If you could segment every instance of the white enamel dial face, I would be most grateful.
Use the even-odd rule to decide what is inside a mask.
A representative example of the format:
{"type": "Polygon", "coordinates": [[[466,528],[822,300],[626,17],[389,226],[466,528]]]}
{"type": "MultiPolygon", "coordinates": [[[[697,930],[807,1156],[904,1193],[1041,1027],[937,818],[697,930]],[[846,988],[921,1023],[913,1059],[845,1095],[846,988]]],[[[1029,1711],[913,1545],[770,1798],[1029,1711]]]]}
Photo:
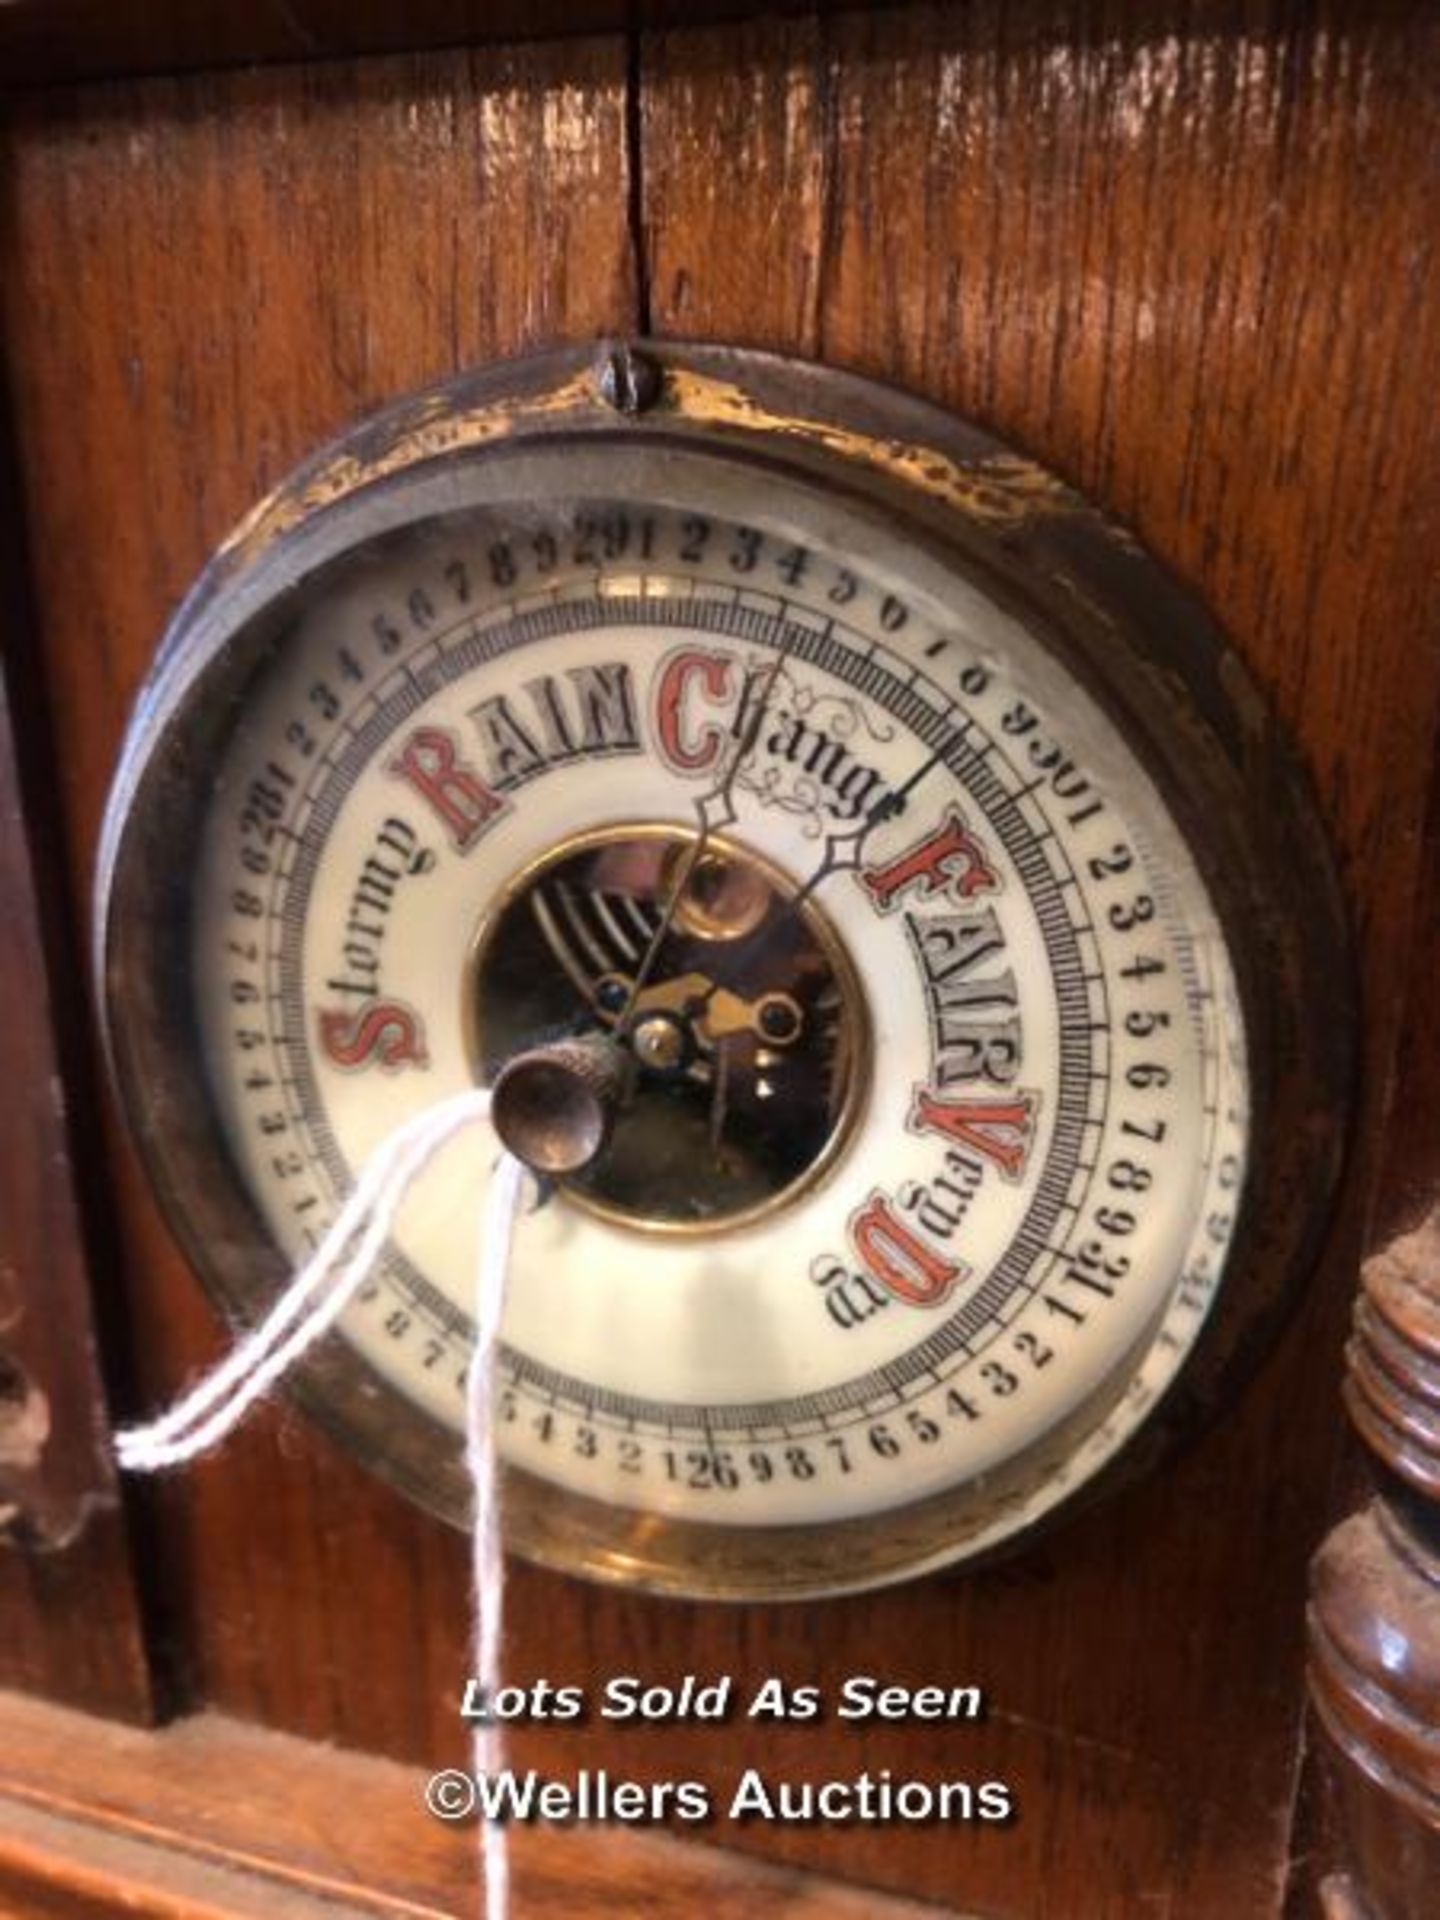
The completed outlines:
{"type": "MultiPolygon", "coordinates": [[[[401,1121],[491,1072],[508,1047],[615,1029],[614,1002],[636,987],[684,847],[703,831],[729,904],[719,926],[696,907],[663,937],[642,986],[661,1065],[640,1065],[628,1149],[569,1188],[530,1186],[510,1272],[499,1397],[503,1455],[541,1481],[616,1507],[728,1528],[815,1524],[890,1513],[1049,1451],[1047,1474],[985,1524],[981,1542],[1022,1526],[1094,1475],[1148,1414],[1200,1334],[1224,1266],[1247,1162],[1247,1048],[1230,963],[1205,883],[1156,786],[1097,703],[1016,617],[950,568],[835,502],[755,476],[580,454],[495,483],[495,500],[387,534],[308,581],[247,686],[201,838],[193,958],[204,1059],[230,1150],[277,1244],[297,1262],[316,1242],[372,1149],[401,1121]]],[[[443,1424],[461,1425],[481,1199],[496,1146],[477,1133],[450,1145],[405,1201],[385,1259],[341,1324],[358,1361],[443,1424]]]]}

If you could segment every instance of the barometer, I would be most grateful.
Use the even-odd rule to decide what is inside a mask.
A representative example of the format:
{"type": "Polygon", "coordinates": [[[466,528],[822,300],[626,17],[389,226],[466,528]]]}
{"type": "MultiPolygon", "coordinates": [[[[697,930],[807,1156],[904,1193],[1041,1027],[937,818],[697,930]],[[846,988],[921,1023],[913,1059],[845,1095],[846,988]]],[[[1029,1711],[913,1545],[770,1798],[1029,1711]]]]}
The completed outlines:
{"type": "MultiPolygon", "coordinates": [[[[776,1598],[873,1586],[992,1550],[1141,1465],[1226,1399],[1311,1254],[1337,1161],[1349,1062],[1348,979],[1332,870],[1287,747],[1221,634],[1163,568],[1056,479],[931,406],[839,372],[739,350],[649,345],[496,366],[397,404],[312,459],[234,533],[179,612],[137,707],[110,803],[99,878],[99,962],[113,1068],[150,1175],[201,1280],[240,1322],[254,1317],[323,1234],[369,1155],[400,1122],[466,1087],[492,1086],[498,1134],[531,1165],[509,1278],[496,1402],[509,1542],[543,1563],[674,1593],[776,1598]]],[[[408,1194],[381,1261],[294,1391],[344,1442],[426,1508],[465,1522],[461,1437],[479,1218],[497,1140],[477,1132],[453,1141],[408,1194]]]]}

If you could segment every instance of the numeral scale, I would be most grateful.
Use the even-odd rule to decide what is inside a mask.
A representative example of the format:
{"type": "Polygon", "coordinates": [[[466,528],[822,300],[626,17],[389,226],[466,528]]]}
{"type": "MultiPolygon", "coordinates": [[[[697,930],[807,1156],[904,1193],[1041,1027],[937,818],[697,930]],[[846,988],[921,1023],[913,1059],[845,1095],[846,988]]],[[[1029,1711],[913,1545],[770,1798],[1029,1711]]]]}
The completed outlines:
{"type": "Polygon", "coordinates": [[[0,588],[0,988],[0,1682],[0,1908],[187,1903],[224,1911],[464,1909],[474,1894],[473,1834],[425,1814],[425,1776],[466,1762],[471,1487],[461,1459],[480,1225],[502,1144],[526,1163],[495,1389],[508,1549],[504,1677],[525,1701],[589,1700],[592,1717],[507,1721],[509,1757],[556,1780],[687,1781],[719,1808],[751,1767],[786,1781],[1002,1782],[1012,1819],[517,1828],[516,1901],[868,1913],[890,1894],[975,1914],[1262,1919],[1351,1893],[1390,1920],[1433,1908],[1434,1317],[1424,1211],[1433,1201],[1436,846],[1433,406],[1440,342],[1422,268],[1434,231],[1434,23],[1406,6],[1202,17],[1192,8],[642,5],[240,9],[0,7],[0,588]],[[116,1472],[114,1432],[168,1407],[267,1312],[395,1129],[485,1088],[495,1120],[455,1138],[411,1191],[366,1286],[312,1360],[206,1459],[149,1482],[116,1472]],[[728,1718],[611,1723],[594,1707],[613,1678],[644,1697],[730,1699],[728,1718]],[[984,1699],[977,1717],[837,1719],[852,1677],[899,1698],[984,1699]],[[1346,1409],[1382,1469],[1370,1505],[1350,1513],[1340,1376],[1346,1409]],[[822,1704],[810,1723],[755,1723],[743,1705],[766,1682],[822,1704]]]}
{"type": "MultiPolygon", "coordinates": [[[[509,1279],[497,1416],[509,1543],[547,1566],[665,1593],[736,1600],[813,1597],[909,1578],[1007,1547],[1146,1465],[1221,1406],[1305,1267],[1337,1170],[1350,1058],[1339,897],[1321,833],[1281,733],[1215,624],[1137,543],[1049,474],[960,419],[855,375],[737,348],[622,343],[493,365],[397,403],[314,456],[232,534],[177,614],[136,708],[106,815],[96,941],[112,1067],[153,1184],[200,1278],[230,1314],[252,1318],[320,1239],[370,1154],[400,1122],[470,1085],[493,1088],[498,1134],[533,1170],[509,1279]]],[[[460,1445],[484,1154],[460,1142],[409,1193],[380,1263],[295,1393],[399,1491],[462,1527],[469,1511],[460,1445]]]]}

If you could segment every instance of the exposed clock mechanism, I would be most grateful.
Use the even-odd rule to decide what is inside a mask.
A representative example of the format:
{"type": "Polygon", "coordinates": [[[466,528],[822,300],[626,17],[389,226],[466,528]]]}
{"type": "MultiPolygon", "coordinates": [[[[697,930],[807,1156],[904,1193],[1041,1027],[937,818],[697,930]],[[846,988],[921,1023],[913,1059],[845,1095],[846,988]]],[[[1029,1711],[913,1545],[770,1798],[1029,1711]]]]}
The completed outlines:
{"type": "MultiPolygon", "coordinates": [[[[1221,1392],[1303,1262],[1333,1178],[1348,1062],[1342,940],[1329,865],[1285,746],[1208,617],[1136,545],[1061,485],[970,427],[862,380],[753,353],[667,346],[498,366],[394,407],[315,458],[239,529],[180,612],[138,709],[111,802],[101,880],[101,961],[114,1066],[153,1178],[202,1279],[237,1314],[252,1315],[321,1236],[372,1149],[408,1114],[476,1082],[506,1088],[506,1120],[537,1172],[515,1243],[498,1400],[512,1544],[551,1564],[673,1591],[774,1597],[874,1585],[988,1550],[1144,1458],[1221,1392]]],[[[382,1262],[299,1387],[306,1404],[413,1498],[463,1521],[460,1439],[484,1148],[452,1145],[407,1198],[382,1262]]]]}

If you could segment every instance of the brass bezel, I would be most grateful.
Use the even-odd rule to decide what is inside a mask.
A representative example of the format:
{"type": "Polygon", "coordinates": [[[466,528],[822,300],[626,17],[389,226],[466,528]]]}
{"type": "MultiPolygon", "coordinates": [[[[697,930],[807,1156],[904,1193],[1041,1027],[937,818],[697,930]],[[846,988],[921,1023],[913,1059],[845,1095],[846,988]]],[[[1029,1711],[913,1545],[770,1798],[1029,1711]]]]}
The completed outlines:
{"type": "MultiPolygon", "coordinates": [[[[111,1068],[159,1199],[199,1275],[225,1308],[244,1320],[282,1285],[286,1269],[236,1176],[205,1092],[185,974],[195,799],[224,728],[224,715],[284,597],[328,556],[390,526],[420,484],[440,475],[460,493],[468,471],[521,448],[644,444],[680,458],[703,455],[834,494],[1009,607],[1100,703],[1148,768],[1204,873],[1236,967],[1250,1053],[1254,1146],[1224,1286],[1182,1376],[1116,1459],[1065,1506],[1070,1512],[1159,1459],[1230,1398],[1273,1334],[1316,1250],[1341,1165],[1354,1062],[1354,990],[1339,886],[1303,772],[1236,653],[1205,611],[1132,537],[1039,467],[929,403],[828,368],[734,348],[646,343],[656,375],[654,404],[618,412],[583,347],[470,373],[387,408],[311,459],[232,534],[177,614],[136,708],[108,807],[97,879],[96,970],[111,1068]]],[[[876,1517],[812,1527],[723,1528],[605,1506],[512,1471],[505,1492],[509,1544],[542,1563],[655,1591],[721,1598],[792,1598],[862,1589],[966,1558],[976,1537],[1053,1474],[1114,1398],[1107,1392],[1004,1472],[876,1517]]],[[[456,1435],[407,1403],[333,1338],[304,1366],[293,1393],[360,1456],[423,1506],[464,1525],[469,1498],[456,1435]]]]}

